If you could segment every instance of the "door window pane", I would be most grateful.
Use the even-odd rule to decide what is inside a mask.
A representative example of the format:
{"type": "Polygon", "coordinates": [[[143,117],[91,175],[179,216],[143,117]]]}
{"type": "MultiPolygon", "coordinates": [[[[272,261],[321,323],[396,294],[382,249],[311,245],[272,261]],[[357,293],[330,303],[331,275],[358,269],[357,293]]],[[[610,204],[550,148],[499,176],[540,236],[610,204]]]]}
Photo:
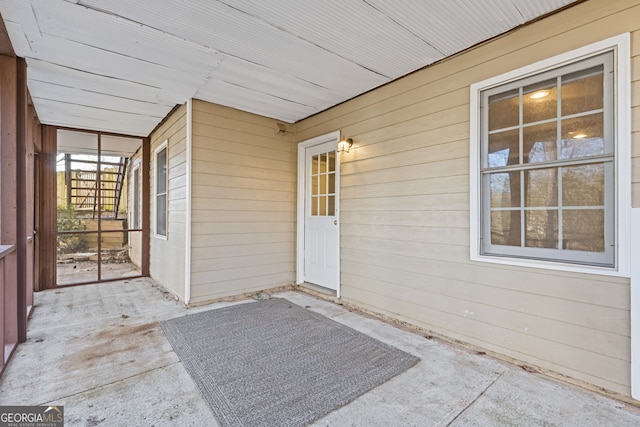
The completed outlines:
{"type": "Polygon", "coordinates": [[[320,196],[319,199],[319,215],[322,216],[326,216],[327,214],[327,197],[325,196],[320,196]]]}
{"type": "Polygon", "coordinates": [[[335,173],[331,173],[333,174],[328,175],[329,184],[328,191],[329,194],[335,194],[335,173]]]}
{"type": "Polygon", "coordinates": [[[335,172],[336,168],[336,164],[335,160],[336,156],[336,153],[332,151],[333,152],[328,153],[329,164],[328,171],[329,172],[335,172]]]}

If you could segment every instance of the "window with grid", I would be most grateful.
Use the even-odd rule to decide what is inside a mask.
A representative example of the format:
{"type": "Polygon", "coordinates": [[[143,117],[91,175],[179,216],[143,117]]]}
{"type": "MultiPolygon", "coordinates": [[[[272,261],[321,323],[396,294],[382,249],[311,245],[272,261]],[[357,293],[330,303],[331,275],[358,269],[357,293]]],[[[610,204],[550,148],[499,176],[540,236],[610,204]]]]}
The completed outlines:
{"type": "Polygon", "coordinates": [[[485,255],[508,256],[603,266],[614,266],[615,197],[613,53],[609,52],[552,70],[485,90],[480,93],[481,151],[480,155],[481,207],[480,254],[485,255]]]}
{"type": "Polygon", "coordinates": [[[167,144],[165,143],[159,147],[155,153],[155,189],[156,193],[155,198],[155,232],[156,236],[163,237],[167,236],[167,160],[167,144]]]}
{"type": "Polygon", "coordinates": [[[140,222],[140,180],[141,182],[140,173],[140,168],[138,167],[133,170],[133,194],[132,225],[132,229],[139,229],[141,225],[140,222]]]}
{"type": "Polygon", "coordinates": [[[336,160],[336,151],[328,152],[312,156],[311,181],[311,216],[335,216],[336,160]]]}

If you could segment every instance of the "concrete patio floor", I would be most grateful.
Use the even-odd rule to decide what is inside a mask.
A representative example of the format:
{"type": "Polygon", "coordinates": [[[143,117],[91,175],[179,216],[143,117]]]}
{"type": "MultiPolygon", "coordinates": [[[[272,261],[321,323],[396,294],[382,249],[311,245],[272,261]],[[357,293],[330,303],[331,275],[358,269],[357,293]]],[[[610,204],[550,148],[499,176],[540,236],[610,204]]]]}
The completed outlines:
{"type": "MultiPolygon", "coordinates": [[[[51,290],[35,294],[35,309],[29,322],[28,341],[20,345],[0,380],[0,405],[64,405],[66,425],[103,426],[217,426],[212,413],[165,337],[158,321],[238,303],[251,303],[252,299],[188,309],[145,279],[133,279],[116,282],[51,290]]],[[[315,426],[496,426],[501,425],[546,426],[640,426],[640,411],[634,407],[543,376],[471,351],[413,333],[304,293],[289,291],[274,295],[317,312],[421,358],[418,365],[314,423],[315,426]]]]}

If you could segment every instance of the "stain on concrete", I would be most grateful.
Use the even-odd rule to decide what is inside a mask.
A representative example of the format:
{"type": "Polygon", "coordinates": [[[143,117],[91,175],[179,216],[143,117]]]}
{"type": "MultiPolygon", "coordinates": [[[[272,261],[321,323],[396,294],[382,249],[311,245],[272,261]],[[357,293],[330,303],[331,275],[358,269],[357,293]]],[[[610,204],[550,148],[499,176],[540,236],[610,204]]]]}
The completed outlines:
{"type": "Polygon", "coordinates": [[[77,350],[64,359],[68,368],[75,369],[80,369],[83,367],[93,367],[102,360],[112,362],[114,358],[124,358],[125,363],[130,361],[135,363],[135,359],[130,356],[141,348],[152,344],[157,346],[157,340],[148,341],[152,336],[161,332],[160,325],[155,321],[142,324],[134,325],[127,325],[121,324],[116,327],[100,331],[95,334],[73,337],[71,341],[81,340],[83,345],[77,346],[72,346],[77,350]]]}

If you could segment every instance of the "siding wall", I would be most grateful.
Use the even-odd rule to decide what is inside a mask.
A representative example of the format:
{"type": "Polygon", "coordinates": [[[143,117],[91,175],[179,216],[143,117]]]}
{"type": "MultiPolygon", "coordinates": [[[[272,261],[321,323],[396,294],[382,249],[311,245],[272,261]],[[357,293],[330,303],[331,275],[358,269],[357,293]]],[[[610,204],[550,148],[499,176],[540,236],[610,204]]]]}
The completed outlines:
{"type": "Polygon", "coordinates": [[[630,395],[629,279],[469,262],[469,85],[531,63],[627,31],[633,32],[633,178],[634,206],[640,206],[640,6],[637,1],[590,0],[331,109],[296,124],[296,142],[339,129],[355,141],[352,150],[341,158],[341,278],[343,299],[365,307],[500,354],[624,394],[630,395]]]}
{"type": "Polygon", "coordinates": [[[160,127],[153,132],[150,138],[151,144],[150,150],[151,154],[150,183],[151,194],[150,207],[151,228],[150,249],[150,275],[168,290],[184,301],[185,253],[186,183],[186,107],[184,104],[171,114],[160,127]],[[154,209],[155,187],[154,179],[155,175],[155,159],[154,150],[165,141],[168,141],[168,227],[166,240],[154,236],[154,223],[155,213],[154,209]]]}
{"type": "Polygon", "coordinates": [[[193,101],[192,183],[192,229],[191,302],[195,304],[222,297],[290,284],[294,281],[295,247],[295,211],[296,149],[291,132],[281,137],[275,133],[275,120],[200,101],[193,101]]]}

